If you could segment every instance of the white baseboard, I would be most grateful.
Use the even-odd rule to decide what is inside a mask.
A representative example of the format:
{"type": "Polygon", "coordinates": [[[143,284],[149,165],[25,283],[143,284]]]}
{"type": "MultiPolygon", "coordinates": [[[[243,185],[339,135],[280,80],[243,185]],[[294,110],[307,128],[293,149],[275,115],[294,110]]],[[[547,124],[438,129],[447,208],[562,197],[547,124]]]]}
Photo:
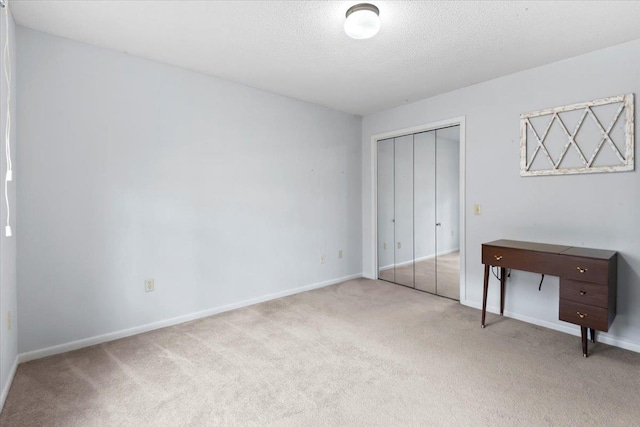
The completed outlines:
{"type": "Polygon", "coordinates": [[[7,381],[5,385],[2,390],[0,397],[0,413],[1,413],[8,395],[11,386],[19,363],[19,355],[15,359],[8,376],[7,381]]]}
{"type": "Polygon", "coordinates": [[[345,281],[363,277],[361,272],[359,273],[295,288],[266,295],[238,302],[193,313],[122,330],[66,343],[19,354],[17,361],[21,363],[90,346],[170,326],[214,315],[220,313],[252,305],[271,300],[307,291],[324,287],[340,283],[345,281]]]}
{"type": "MultiPolygon", "coordinates": [[[[568,324],[564,325],[551,322],[513,312],[505,310],[504,316],[529,323],[576,336],[580,336],[580,329],[575,325],[568,324]]],[[[640,353],[640,344],[615,337],[603,332],[599,332],[597,338],[599,342],[640,353]]],[[[461,304],[481,310],[482,306],[480,303],[460,300],[461,304]]],[[[495,314],[499,314],[499,307],[488,306],[486,311],[495,314]]],[[[477,320],[480,322],[480,315],[477,320]]]]}

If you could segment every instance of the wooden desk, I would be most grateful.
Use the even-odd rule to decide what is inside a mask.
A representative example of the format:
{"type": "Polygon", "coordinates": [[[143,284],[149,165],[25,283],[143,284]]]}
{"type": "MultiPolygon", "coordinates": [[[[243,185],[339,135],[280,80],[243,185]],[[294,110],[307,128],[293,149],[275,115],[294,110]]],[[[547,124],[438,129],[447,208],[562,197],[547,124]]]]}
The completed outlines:
{"type": "Polygon", "coordinates": [[[482,328],[485,327],[486,308],[490,266],[500,267],[500,316],[504,311],[506,268],[560,277],[559,319],[581,326],[583,356],[588,357],[587,338],[587,328],[589,329],[591,341],[595,343],[595,330],[608,331],[616,315],[617,269],[617,253],[614,251],[506,240],[499,240],[482,244],[482,262],[485,266],[482,317],[482,328]]]}

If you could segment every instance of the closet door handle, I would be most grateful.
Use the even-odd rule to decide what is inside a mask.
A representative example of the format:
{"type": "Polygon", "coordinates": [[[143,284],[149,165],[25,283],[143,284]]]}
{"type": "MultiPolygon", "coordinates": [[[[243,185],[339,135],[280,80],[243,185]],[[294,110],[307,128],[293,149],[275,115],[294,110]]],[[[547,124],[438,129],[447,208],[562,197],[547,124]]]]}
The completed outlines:
{"type": "Polygon", "coordinates": [[[441,224],[442,223],[438,222],[437,221],[436,226],[441,226],[441,224]]]}

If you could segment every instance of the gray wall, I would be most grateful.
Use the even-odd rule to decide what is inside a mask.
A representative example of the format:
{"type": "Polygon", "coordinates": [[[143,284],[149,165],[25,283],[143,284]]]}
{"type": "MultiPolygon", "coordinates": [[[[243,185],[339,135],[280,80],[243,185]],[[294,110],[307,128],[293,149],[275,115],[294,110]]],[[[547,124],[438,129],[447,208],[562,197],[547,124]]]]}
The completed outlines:
{"type": "MultiPolygon", "coordinates": [[[[640,351],[640,226],[640,172],[525,178],[519,176],[519,114],[526,112],[626,93],[640,94],[640,44],[639,40],[472,86],[363,118],[363,271],[368,276],[374,276],[373,217],[371,135],[439,121],[459,116],[466,116],[466,290],[461,296],[464,304],[480,307],[482,292],[481,243],[495,239],[506,238],[619,250],[618,315],[609,334],[601,335],[608,341],[640,351]],[[473,216],[474,203],[482,204],[482,216],[473,216]]],[[[558,321],[558,278],[547,277],[540,293],[537,289],[540,276],[515,270],[508,285],[506,308],[509,315],[577,334],[577,327],[558,321]]],[[[498,288],[493,280],[489,296],[489,305],[494,311],[498,305],[498,288]]]]}
{"type": "MultiPolygon", "coordinates": [[[[5,138],[6,112],[8,89],[4,72],[4,59],[0,59],[0,130],[1,134],[0,179],[0,303],[0,409],[4,402],[9,384],[8,380],[13,366],[16,361],[18,346],[16,309],[17,305],[16,284],[16,237],[17,232],[16,221],[16,183],[15,170],[19,168],[16,159],[16,77],[16,56],[15,29],[13,20],[10,15],[9,22],[9,53],[11,57],[12,72],[11,91],[11,131],[12,156],[14,171],[14,180],[8,184],[8,190],[11,209],[11,223],[14,237],[5,237],[4,229],[6,222],[7,212],[5,202],[4,178],[6,174],[5,138]],[[12,330],[7,329],[7,314],[10,310],[12,321],[12,330]]],[[[4,49],[5,41],[4,13],[0,8],[0,53],[4,49]]]]}
{"type": "Polygon", "coordinates": [[[18,239],[19,316],[19,351],[24,352],[133,327],[299,287],[361,273],[361,118],[203,75],[55,37],[18,27],[18,106],[21,166],[18,177],[21,230],[18,239]],[[154,277],[156,292],[144,293],[143,280],[154,277]],[[345,257],[337,258],[341,248],[345,257]]]}

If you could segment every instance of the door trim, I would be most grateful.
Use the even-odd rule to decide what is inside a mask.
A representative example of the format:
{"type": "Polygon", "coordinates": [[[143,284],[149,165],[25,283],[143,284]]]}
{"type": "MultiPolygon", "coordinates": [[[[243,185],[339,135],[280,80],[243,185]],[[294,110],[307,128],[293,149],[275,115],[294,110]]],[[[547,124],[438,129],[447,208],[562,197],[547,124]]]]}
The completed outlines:
{"type": "Polygon", "coordinates": [[[369,255],[372,260],[373,271],[364,271],[364,276],[374,279],[378,279],[378,256],[377,251],[378,245],[377,224],[377,141],[387,139],[459,125],[460,129],[459,165],[460,207],[460,302],[465,304],[466,298],[466,128],[465,124],[466,116],[460,116],[416,126],[379,133],[371,136],[371,155],[370,164],[372,173],[371,180],[372,186],[371,190],[372,198],[372,203],[369,208],[372,214],[372,224],[370,232],[372,237],[372,244],[369,249],[369,255]]]}

